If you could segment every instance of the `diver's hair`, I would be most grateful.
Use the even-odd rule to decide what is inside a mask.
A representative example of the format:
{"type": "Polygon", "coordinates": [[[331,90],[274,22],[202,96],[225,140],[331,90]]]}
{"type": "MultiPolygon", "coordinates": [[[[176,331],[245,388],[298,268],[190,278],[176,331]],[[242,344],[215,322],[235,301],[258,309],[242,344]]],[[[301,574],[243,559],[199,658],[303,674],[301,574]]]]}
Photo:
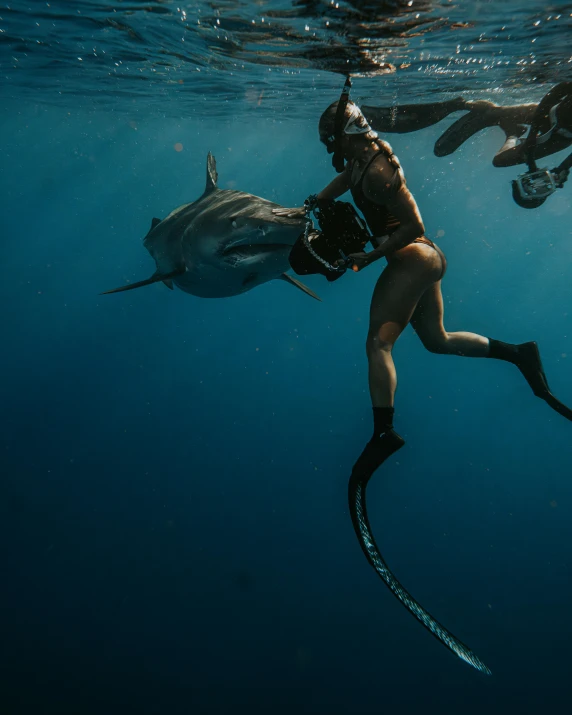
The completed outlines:
{"type": "MultiPolygon", "coordinates": [[[[320,118],[319,125],[319,132],[325,134],[333,134],[334,132],[336,115],[339,99],[330,105],[323,113],[320,118]]],[[[358,106],[351,100],[347,104],[344,114],[344,126],[351,117],[353,108],[358,106]]],[[[357,136],[361,136],[368,140],[372,141],[378,138],[378,134],[372,130],[357,136]]],[[[355,123],[358,127],[363,128],[367,125],[367,121],[362,114],[356,118],[355,123]]]]}

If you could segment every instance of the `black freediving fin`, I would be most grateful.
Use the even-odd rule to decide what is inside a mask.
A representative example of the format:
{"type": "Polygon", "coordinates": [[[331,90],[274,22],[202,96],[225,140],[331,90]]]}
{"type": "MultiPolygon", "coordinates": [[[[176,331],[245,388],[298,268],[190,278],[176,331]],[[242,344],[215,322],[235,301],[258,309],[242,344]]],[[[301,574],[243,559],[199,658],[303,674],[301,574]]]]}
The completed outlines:
{"type": "Polygon", "coordinates": [[[383,558],[373,536],[366,509],[366,487],[375,470],[386,459],[401,448],[405,442],[395,431],[391,430],[378,437],[373,437],[354,466],[348,487],[349,509],[353,525],[361,547],[369,563],[392,592],[415,618],[443,644],[460,658],[482,673],[491,674],[489,669],[472,651],[430,615],[403,587],[390,570],[383,558]]]}
{"type": "Polygon", "coordinates": [[[169,273],[155,273],[150,278],[114,289],[106,291],[100,294],[101,295],[109,294],[132,290],[138,288],[158,282],[164,282],[185,272],[184,270],[180,270],[176,271],[173,271],[169,273]]]}
{"type": "Polygon", "coordinates": [[[378,436],[374,436],[367,444],[353,467],[352,474],[369,480],[374,473],[383,463],[389,457],[404,446],[405,440],[392,429],[378,436]]]}
{"type": "Polygon", "coordinates": [[[321,302],[321,298],[303,283],[297,279],[288,274],[284,273],[279,278],[295,286],[301,290],[305,293],[317,300],[321,302]]]}
{"type": "Polygon", "coordinates": [[[434,152],[436,156],[441,157],[450,155],[466,141],[476,133],[488,127],[497,125],[499,120],[498,113],[494,113],[495,105],[490,102],[483,101],[479,103],[473,103],[473,108],[469,105],[465,108],[470,110],[467,114],[456,120],[437,140],[434,147],[434,152]]]}
{"type": "Polygon", "coordinates": [[[517,346],[517,356],[514,363],[521,372],[536,396],[542,399],[553,409],[567,419],[572,421],[572,410],[556,398],[550,391],[536,342],[527,342],[517,346]]]}

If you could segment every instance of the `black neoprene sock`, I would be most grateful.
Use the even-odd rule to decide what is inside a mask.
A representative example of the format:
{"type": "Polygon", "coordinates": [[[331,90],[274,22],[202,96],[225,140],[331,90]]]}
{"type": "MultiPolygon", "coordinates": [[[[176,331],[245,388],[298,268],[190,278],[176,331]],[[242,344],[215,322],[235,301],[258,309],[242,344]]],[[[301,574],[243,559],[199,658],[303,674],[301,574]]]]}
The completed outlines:
{"type": "Polygon", "coordinates": [[[519,356],[518,345],[510,344],[499,341],[493,339],[489,339],[489,353],[487,357],[507,361],[515,364],[517,361],[519,356]]]}
{"type": "Polygon", "coordinates": [[[374,431],[374,437],[377,437],[386,432],[390,431],[393,427],[394,407],[373,407],[374,431]]]}

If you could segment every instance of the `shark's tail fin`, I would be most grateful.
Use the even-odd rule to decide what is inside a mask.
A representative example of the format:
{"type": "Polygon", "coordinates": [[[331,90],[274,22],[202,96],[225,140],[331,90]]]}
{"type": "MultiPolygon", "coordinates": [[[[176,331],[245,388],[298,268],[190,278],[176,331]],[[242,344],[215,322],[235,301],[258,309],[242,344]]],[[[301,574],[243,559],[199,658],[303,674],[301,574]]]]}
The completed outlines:
{"type": "Polygon", "coordinates": [[[179,270],[177,271],[173,271],[169,273],[161,273],[157,272],[147,279],[120,287],[115,289],[109,290],[102,293],[100,295],[115,293],[131,290],[158,282],[164,281],[169,288],[173,287],[169,284],[169,280],[185,272],[183,270],[179,270]]]}

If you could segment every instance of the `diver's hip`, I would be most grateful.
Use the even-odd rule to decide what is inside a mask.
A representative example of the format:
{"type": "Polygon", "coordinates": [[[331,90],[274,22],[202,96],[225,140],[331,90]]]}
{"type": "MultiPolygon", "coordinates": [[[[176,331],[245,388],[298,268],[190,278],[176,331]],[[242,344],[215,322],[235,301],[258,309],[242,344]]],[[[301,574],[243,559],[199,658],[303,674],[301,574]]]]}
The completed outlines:
{"type": "Polygon", "coordinates": [[[447,269],[447,261],[445,255],[439,246],[425,236],[422,236],[415,239],[410,243],[400,249],[387,254],[386,257],[388,264],[395,262],[405,262],[414,261],[417,265],[420,261],[427,263],[427,267],[431,268],[435,267],[435,262],[438,258],[440,272],[438,280],[442,279],[447,269]]]}

